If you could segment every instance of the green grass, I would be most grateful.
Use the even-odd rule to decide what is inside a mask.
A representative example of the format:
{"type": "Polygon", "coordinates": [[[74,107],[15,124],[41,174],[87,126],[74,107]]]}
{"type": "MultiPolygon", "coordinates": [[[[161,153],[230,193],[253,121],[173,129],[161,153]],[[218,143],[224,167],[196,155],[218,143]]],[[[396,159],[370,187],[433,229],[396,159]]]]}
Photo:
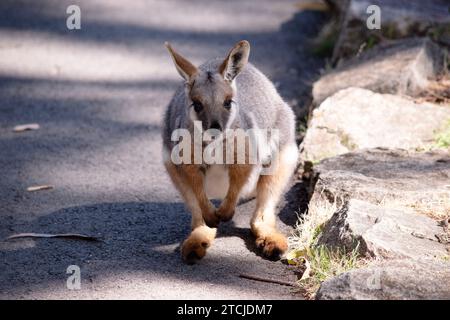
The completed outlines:
{"type": "Polygon", "coordinates": [[[322,58],[331,57],[336,43],[339,35],[339,27],[338,20],[332,18],[328,23],[323,26],[318,36],[314,39],[312,49],[312,53],[317,56],[322,58]]]}
{"type": "Polygon", "coordinates": [[[369,36],[366,42],[367,46],[366,44],[366,50],[368,50],[372,48],[377,45],[379,41],[376,37],[372,36],[369,36]]]}
{"type": "Polygon", "coordinates": [[[300,121],[299,120],[298,127],[297,131],[304,136],[306,134],[307,128],[307,124],[304,122],[300,121]]]}
{"type": "Polygon", "coordinates": [[[436,134],[435,139],[433,146],[439,148],[450,148],[450,121],[448,121],[447,124],[443,130],[436,134]]]}
{"type": "Polygon", "coordinates": [[[346,250],[342,248],[331,248],[317,243],[324,230],[324,226],[337,209],[335,200],[333,203],[325,202],[316,202],[316,204],[308,208],[308,212],[302,215],[293,236],[289,238],[291,249],[287,255],[287,262],[292,265],[296,265],[299,269],[303,271],[303,275],[299,283],[307,298],[312,298],[322,282],[342,273],[361,266],[365,263],[365,259],[359,255],[359,244],[356,244],[353,250],[346,250]]]}
{"type": "Polygon", "coordinates": [[[326,35],[328,36],[324,37],[318,41],[315,45],[312,50],[313,54],[319,57],[329,57],[332,55],[334,47],[336,42],[336,38],[332,35],[326,35]]]}
{"type": "Polygon", "coordinates": [[[331,248],[324,245],[316,245],[307,248],[306,250],[298,251],[295,258],[298,266],[304,270],[304,273],[299,283],[307,298],[313,298],[320,286],[322,282],[346,272],[364,265],[366,261],[359,255],[359,245],[349,251],[343,248],[331,248]]]}
{"type": "Polygon", "coordinates": [[[356,150],[358,147],[358,145],[353,142],[352,141],[349,135],[344,133],[342,130],[338,130],[337,134],[340,140],[340,143],[350,151],[356,150]]]}

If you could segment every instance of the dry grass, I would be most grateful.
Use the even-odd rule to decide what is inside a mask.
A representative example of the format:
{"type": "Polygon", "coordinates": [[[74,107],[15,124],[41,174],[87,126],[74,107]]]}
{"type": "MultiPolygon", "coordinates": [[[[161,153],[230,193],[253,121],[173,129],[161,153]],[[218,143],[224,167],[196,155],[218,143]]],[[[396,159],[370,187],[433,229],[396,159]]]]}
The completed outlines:
{"type": "Polygon", "coordinates": [[[420,94],[418,98],[415,99],[416,102],[421,102],[425,101],[440,104],[450,104],[450,71],[447,69],[450,64],[450,60],[447,53],[445,60],[449,62],[446,63],[447,66],[446,69],[437,79],[433,80],[429,80],[426,90],[420,94]]]}
{"type": "Polygon", "coordinates": [[[323,226],[337,210],[336,201],[332,204],[326,201],[314,201],[316,202],[311,202],[307,212],[300,217],[295,229],[294,234],[288,239],[290,247],[296,250],[304,250],[312,245],[316,242],[318,236],[322,230],[323,226]]]}
{"type": "Polygon", "coordinates": [[[329,248],[323,245],[319,245],[317,240],[322,232],[325,224],[338,209],[335,200],[332,204],[327,201],[312,201],[307,212],[300,218],[293,235],[289,239],[289,243],[291,249],[287,256],[289,264],[296,265],[303,274],[299,282],[299,284],[306,298],[310,299],[314,298],[316,292],[322,282],[347,271],[361,266],[364,260],[358,254],[358,247],[354,248],[351,252],[338,248],[329,248]]]}

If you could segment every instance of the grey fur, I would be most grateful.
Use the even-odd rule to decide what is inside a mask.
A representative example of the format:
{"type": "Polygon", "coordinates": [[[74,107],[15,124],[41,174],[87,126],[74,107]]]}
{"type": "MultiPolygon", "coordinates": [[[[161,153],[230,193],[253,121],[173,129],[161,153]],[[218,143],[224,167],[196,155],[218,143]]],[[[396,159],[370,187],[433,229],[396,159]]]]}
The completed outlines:
{"type": "MultiPolygon", "coordinates": [[[[255,128],[265,129],[266,128],[275,128],[279,130],[280,137],[279,144],[280,148],[291,143],[295,143],[295,117],[293,111],[283,100],[270,80],[255,67],[252,64],[248,63],[234,80],[237,91],[233,99],[237,102],[232,107],[237,109],[236,116],[232,124],[228,124],[230,128],[240,128],[245,130],[255,128]]],[[[192,121],[189,115],[191,102],[186,93],[186,87],[189,84],[184,84],[177,89],[167,109],[165,114],[162,134],[164,147],[171,150],[176,142],[171,142],[171,135],[174,130],[182,128],[192,130],[192,121]]],[[[215,76],[219,76],[218,69],[223,60],[221,59],[214,59],[205,63],[199,67],[200,72],[199,77],[208,78],[207,73],[210,72],[215,76]]],[[[209,113],[218,113],[217,108],[211,109],[209,113]]],[[[210,90],[215,91],[213,82],[210,86],[210,90]]],[[[215,92],[210,92],[213,97],[215,92]]]]}

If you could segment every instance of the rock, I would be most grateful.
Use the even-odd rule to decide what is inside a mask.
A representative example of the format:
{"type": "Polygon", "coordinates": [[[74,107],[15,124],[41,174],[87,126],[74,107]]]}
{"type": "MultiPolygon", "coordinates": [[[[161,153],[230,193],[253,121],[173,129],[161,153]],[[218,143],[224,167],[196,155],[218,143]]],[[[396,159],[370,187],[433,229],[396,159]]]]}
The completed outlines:
{"type": "Polygon", "coordinates": [[[301,146],[301,158],[305,161],[315,161],[363,148],[374,148],[379,147],[413,149],[428,147],[433,142],[436,131],[444,127],[450,118],[450,107],[428,103],[416,103],[408,98],[386,94],[379,94],[362,88],[350,88],[340,91],[328,98],[314,111],[306,134],[301,146]]]}
{"type": "Polygon", "coordinates": [[[311,201],[329,201],[355,199],[363,200],[373,204],[382,204],[396,208],[410,208],[425,215],[434,216],[441,210],[443,214],[450,214],[450,155],[443,150],[423,153],[412,152],[398,149],[394,150],[390,149],[377,148],[377,149],[362,150],[327,159],[312,168],[309,190],[311,201]]]}
{"type": "Polygon", "coordinates": [[[386,261],[371,265],[366,268],[358,269],[349,271],[327,281],[323,282],[316,295],[316,299],[389,299],[450,299],[450,263],[442,260],[396,260],[386,261]]]}
{"type": "Polygon", "coordinates": [[[444,217],[447,222],[450,216],[450,154],[444,150],[421,153],[397,149],[376,148],[356,151],[327,159],[312,168],[310,186],[312,191],[310,205],[318,208],[322,207],[321,202],[338,202],[338,209],[324,227],[317,243],[333,247],[342,247],[352,251],[358,245],[360,254],[370,258],[368,263],[364,268],[349,271],[324,282],[316,295],[317,299],[448,299],[450,295],[450,266],[448,244],[443,240],[442,234],[448,235],[447,224],[438,221],[444,217]],[[441,214],[440,219],[436,219],[437,212],[441,214]]]}
{"type": "MultiPolygon", "coordinates": [[[[386,0],[351,0],[349,1],[343,1],[338,7],[346,6],[345,10],[338,10],[344,15],[340,34],[333,53],[333,60],[335,61],[340,58],[347,58],[356,54],[364,43],[368,44],[379,41],[384,38],[395,39],[407,37],[413,35],[430,35],[436,40],[445,43],[450,35],[450,26],[449,3],[445,0],[400,0],[396,1],[386,0]],[[370,14],[367,13],[367,8],[371,5],[377,5],[380,9],[380,29],[376,29],[370,30],[366,24],[370,14]]],[[[340,1],[331,1],[335,3],[340,1]]]]}
{"type": "Polygon", "coordinates": [[[350,251],[358,246],[361,255],[387,259],[398,258],[431,258],[444,259],[448,254],[446,246],[438,241],[436,236],[444,231],[437,221],[426,216],[411,212],[387,208],[360,200],[351,199],[336,212],[325,226],[323,233],[319,240],[319,244],[324,244],[330,247],[345,247],[350,251]]]}
{"type": "Polygon", "coordinates": [[[402,94],[417,96],[426,90],[430,79],[434,79],[444,71],[444,52],[434,43],[426,38],[413,38],[394,42],[387,45],[380,45],[364,53],[345,62],[331,72],[321,77],[313,86],[313,99],[315,105],[319,105],[325,99],[342,89],[353,87],[365,88],[380,93],[402,94]]]}

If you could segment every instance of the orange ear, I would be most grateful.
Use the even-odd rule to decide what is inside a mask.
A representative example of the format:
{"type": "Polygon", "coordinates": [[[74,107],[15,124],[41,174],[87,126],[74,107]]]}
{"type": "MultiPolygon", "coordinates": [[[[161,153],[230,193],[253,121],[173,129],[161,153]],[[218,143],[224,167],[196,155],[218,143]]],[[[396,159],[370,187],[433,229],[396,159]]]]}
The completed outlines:
{"type": "Polygon", "coordinates": [[[224,78],[226,80],[231,82],[241,71],[247,63],[250,51],[250,45],[248,41],[242,40],[235,45],[231,50],[228,55],[220,66],[219,68],[219,72],[224,78]]]}
{"type": "Polygon", "coordinates": [[[172,58],[177,70],[182,77],[186,80],[190,80],[188,79],[198,72],[197,68],[190,62],[185,58],[176,52],[168,42],[165,42],[165,45],[169,52],[172,58]]]}

